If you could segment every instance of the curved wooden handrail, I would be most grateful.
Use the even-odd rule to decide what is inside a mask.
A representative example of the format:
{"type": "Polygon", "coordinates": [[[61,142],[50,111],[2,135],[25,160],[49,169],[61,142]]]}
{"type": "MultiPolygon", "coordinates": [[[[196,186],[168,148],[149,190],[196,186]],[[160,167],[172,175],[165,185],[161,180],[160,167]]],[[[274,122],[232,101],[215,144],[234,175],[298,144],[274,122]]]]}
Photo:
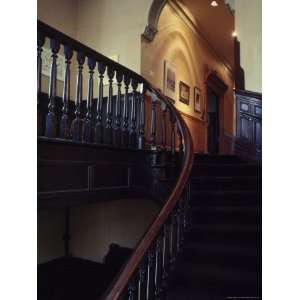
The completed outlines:
{"type": "MultiPolygon", "coordinates": [[[[194,154],[193,149],[193,142],[188,128],[181,115],[170,101],[157,89],[149,82],[140,75],[86,46],[66,35],[42,22],[38,20],[38,32],[42,35],[37,38],[43,40],[43,36],[53,39],[57,42],[69,47],[81,54],[96,61],[104,63],[107,67],[111,67],[115,70],[124,74],[124,81],[127,73],[133,81],[134,95],[136,91],[137,84],[143,84],[143,93],[148,92],[153,96],[166,104],[172,116],[176,121],[182,142],[183,148],[183,155],[180,175],[172,192],[165,204],[138,244],[133,253],[119,274],[101,299],[104,300],[117,300],[125,290],[129,283],[151,246],[174,211],[179,201],[188,182],[193,163],[194,154]]],[[[55,43],[53,46],[54,56],[57,51],[55,43]]],[[[80,55],[78,58],[80,63],[80,55]]],[[[51,119],[53,117],[50,113],[51,119]]],[[[173,150],[175,151],[175,145],[173,150]]],[[[54,80],[56,79],[54,75],[54,80]]]]}
{"type": "Polygon", "coordinates": [[[183,163],[181,172],[174,189],[158,215],[151,225],[146,233],[140,241],[127,263],[116,279],[110,286],[108,290],[101,298],[101,300],[117,300],[122,294],[128,284],[129,281],[140,264],[152,244],[178,202],[187,183],[188,182],[194,159],[193,144],[192,137],[186,124],[180,114],[171,102],[148,82],[146,82],[150,91],[156,94],[159,99],[166,103],[169,108],[175,116],[178,122],[179,128],[182,134],[184,150],[183,148],[184,154],[183,163]]]}

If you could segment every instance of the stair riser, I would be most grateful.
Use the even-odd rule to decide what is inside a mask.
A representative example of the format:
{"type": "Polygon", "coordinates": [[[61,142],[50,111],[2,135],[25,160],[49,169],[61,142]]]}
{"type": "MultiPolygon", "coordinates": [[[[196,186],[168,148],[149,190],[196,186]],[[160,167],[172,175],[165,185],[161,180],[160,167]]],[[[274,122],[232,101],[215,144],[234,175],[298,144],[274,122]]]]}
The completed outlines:
{"type": "Polygon", "coordinates": [[[205,212],[199,214],[198,210],[195,212],[191,212],[191,216],[192,224],[196,225],[205,224],[216,224],[220,223],[230,225],[234,225],[238,226],[241,224],[254,225],[259,223],[260,221],[260,216],[257,214],[252,213],[236,214],[228,214],[224,215],[224,213],[214,214],[211,213],[205,214],[205,212]]]}
{"type": "Polygon", "coordinates": [[[256,191],[261,189],[261,179],[257,178],[251,179],[245,178],[245,179],[237,177],[236,179],[222,180],[211,179],[205,180],[192,180],[191,185],[192,190],[196,191],[207,190],[211,190],[215,191],[222,190],[251,190],[256,191]]]}
{"type": "Polygon", "coordinates": [[[204,155],[198,155],[200,156],[195,156],[194,161],[196,163],[221,163],[225,164],[227,163],[231,163],[235,164],[244,163],[245,161],[240,158],[236,156],[229,156],[223,155],[225,156],[220,155],[216,156],[204,155]]]}
{"type": "Polygon", "coordinates": [[[249,165],[251,166],[243,165],[194,165],[193,169],[192,170],[192,177],[194,176],[198,177],[199,176],[261,176],[261,168],[260,168],[256,166],[249,165]]]}
{"type": "MultiPolygon", "coordinates": [[[[215,290],[214,287],[215,286],[219,287],[217,289],[218,295],[235,295],[242,295],[246,296],[253,295],[258,295],[259,289],[259,281],[255,273],[248,275],[241,276],[241,272],[236,272],[236,276],[232,277],[229,271],[227,278],[224,278],[224,269],[220,268],[220,275],[217,271],[213,275],[206,272],[207,268],[203,268],[203,271],[199,269],[197,272],[189,272],[186,270],[178,268],[172,279],[172,286],[177,286],[184,287],[185,290],[192,289],[197,289],[202,286],[202,290],[211,288],[215,290]],[[183,273],[186,276],[182,276],[183,273]]],[[[215,298],[224,300],[225,296],[224,298],[215,298]]]]}
{"type": "Polygon", "coordinates": [[[256,272],[259,270],[259,265],[258,258],[254,256],[250,257],[246,257],[241,255],[239,256],[234,253],[230,255],[229,254],[225,255],[221,253],[218,255],[213,255],[206,253],[189,252],[188,254],[182,256],[182,261],[191,263],[197,265],[201,265],[202,267],[209,266],[217,266],[220,268],[230,269],[232,268],[251,271],[256,272]]]}
{"type": "Polygon", "coordinates": [[[237,193],[221,194],[223,193],[218,194],[208,193],[202,192],[204,193],[193,193],[192,191],[191,196],[191,206],[212,205],[218,205],[216,204],[225,205],[233,205],[242,206],[250,204],[255,205],[259,205],[261,198],[261,197],[258,193],[256,194],[247,193],[241,194],[237,193]]]}
{"type": "Polygon", "coordinates": [[[226,244],[231,244],[243,246],[251,245],[251,247],[256,247],[259,243],[259,232],[221,232],[209,230],[206,229],[202,230],[198,228],[190,229],[190,232],[186,233],[186,241],[205,243],[212,243],[217,242],[226,244]]]}

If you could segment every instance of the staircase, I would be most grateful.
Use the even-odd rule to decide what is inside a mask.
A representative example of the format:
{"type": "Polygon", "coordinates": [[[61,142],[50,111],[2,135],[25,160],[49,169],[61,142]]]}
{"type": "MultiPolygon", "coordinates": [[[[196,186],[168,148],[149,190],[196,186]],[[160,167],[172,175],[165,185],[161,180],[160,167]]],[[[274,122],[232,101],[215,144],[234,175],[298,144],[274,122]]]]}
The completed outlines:
{"type": "Polygon", "coordinates": [[[261,167],[256,163],[246,162],[235,156],[196,155],[191,176],[191,198],[190,202],[191,220],[190,228],[185,237],[184,249],[178,257],[172,274],[169,279],[167,299],[172,300],[196,300],[246,299],[258,299],[261,295],[261,171],[261,167]]]}
{"type": "Polygon", "coordinates": [[[37,47],[38,151],[38,209],[60,208],[65,210],[65,256],[39,267],[39,291],[40,299],[82,299],[116,300],[125,299],[151,300],[156,299],[184,300],[195,299],[209,300],[235,299],[261,296],[260,233],[260,165],[246,162],[235,156],[194,155],[193,141],[186,123],[171,101],[143,77],[42,22],[38,21],[37,47]],[[117,255],[102,264],[94,263],[70,256],[69,245],[70,234],[69,217],[71,206],[136,197],[148,196],[161,204],[161,209],[129,257],[121,261],[116,260],[117,255]],[[51,45],[51,72],[49,80],[49,94],[43,95],[42,51],[44,45],[51,45]],[[57,56],[62,46],[65,60],[65,78],[63,82],[63,99],[57,99],[57,56]],[[76,66],[76,98],[73,104],[70,93],[72,66],[76,66]],[[83,82],[88,84],[88,99],[83,99],[83,82]],[[115,270],[110,264],[119,261],[115,270]],[[104,82],[108,82],[108,90],[104,90],[104,82]],[[96,76],[99,77],[98,85],[94,84],[96,76]]]}

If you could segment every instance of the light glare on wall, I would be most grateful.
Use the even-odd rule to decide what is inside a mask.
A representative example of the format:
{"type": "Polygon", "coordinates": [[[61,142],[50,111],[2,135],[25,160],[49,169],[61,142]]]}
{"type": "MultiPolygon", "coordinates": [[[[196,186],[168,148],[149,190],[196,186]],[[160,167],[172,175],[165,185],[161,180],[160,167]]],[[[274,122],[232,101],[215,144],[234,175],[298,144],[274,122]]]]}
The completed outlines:
{"type": "Polygon", "coordinates": [[[233,37],[237,37],[237,33],[234,31],[232,34],[233,37]]]}
{"type": "Polygon", "coordinates": [[[211,4],[212,7],[217,7],[218,5],[217,1],[212,1],[211,4]]]}

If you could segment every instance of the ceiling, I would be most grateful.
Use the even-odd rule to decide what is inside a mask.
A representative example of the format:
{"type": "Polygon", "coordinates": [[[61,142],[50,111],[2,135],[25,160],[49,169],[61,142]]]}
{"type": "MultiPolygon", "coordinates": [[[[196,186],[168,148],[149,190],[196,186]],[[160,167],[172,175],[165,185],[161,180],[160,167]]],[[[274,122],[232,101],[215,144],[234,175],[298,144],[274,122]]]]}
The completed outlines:
{"type": "Polygon", "coordinates": [[[219,5],[216,7],[211,7],[211,0],[176,0],[176,2],[196,27],[199,32],[205,37],[218,55],[228,64],[233,68],[234,64],[234,39],[232,35],[234,31],[234,17],[225,3],[224,0],[217,0],[219,5]]]}

